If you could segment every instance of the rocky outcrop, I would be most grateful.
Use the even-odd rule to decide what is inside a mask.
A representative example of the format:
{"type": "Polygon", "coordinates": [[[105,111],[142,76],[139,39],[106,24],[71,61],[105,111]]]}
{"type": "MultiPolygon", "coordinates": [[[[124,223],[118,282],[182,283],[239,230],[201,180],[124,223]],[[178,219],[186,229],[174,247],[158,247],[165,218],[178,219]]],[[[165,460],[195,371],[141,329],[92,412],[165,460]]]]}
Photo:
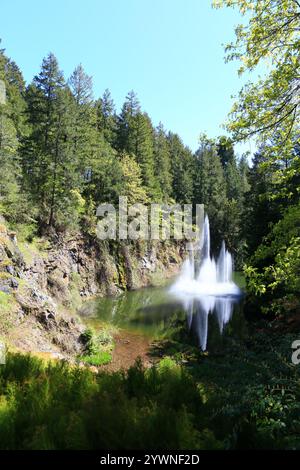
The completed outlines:
{"type": "Polygon", "coordinates": [[[42,259],[38,256],[34,258],[32,264],[26,267],[27,272],[26,276],[34,281],[56,298],[67,305],[74,290],[83,298],[99,295],[115,295],[126,289],[136,289],[148,285],[155,284],[159,274],[163,274],[164,278],[174,275],[180,265],[182,253],[181,247],[172,243],[126,244],[109,244],[95,240],[78,237],[72,239],[64,238],[55,243],[48,249],[47,256],[42,259]]]}
{"type": "Polygon", "coordinates": [[[170,242],[141,242],[129,243],[105,242],[81,235],[60,237],[56,235],[50,240],[38,247],[28,244],[18,244],[16,232],[8,232],[4,223],[0,223],[0,293],[2,292],[3,302],[8,303],[4,320],[0,317],[0,335],[9,338],[10,343],[23,350],[35,350],[71,356],[80,352],[82,347],[80,336],[84,327],[76,314],[76,310],[82,301],[93,296],[116,295],[126,289],[135,289],[148,285],[154,285],[175,274],[180,266],[183,252],[181,245],[170,242]]]}

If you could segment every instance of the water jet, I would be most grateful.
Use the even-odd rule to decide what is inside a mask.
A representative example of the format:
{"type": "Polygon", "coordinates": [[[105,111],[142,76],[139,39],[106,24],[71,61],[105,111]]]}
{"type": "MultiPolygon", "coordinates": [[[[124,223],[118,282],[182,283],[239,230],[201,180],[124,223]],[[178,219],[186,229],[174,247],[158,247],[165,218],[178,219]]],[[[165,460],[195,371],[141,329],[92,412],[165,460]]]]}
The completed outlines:
{"type": "Polygon", "coordinates": [[[241,297],[242,293],[238,286],[234,283],[232,278],[233,268],[233,261],[232,256],[226,248],[224,241],[222,242],[220,252],[216,261],[211,255],[210,236],[210,229],[208,216],[206,215],[200,243],[196,250],[191,244],[189,247],[189,256],[184,262],[179,276],[175,283],[171,286],[169,292],[181,301],[183,307],[187,315],[187,321],[189,329],[193,329],[196,333],[201,350],[206,350],[207,345],[208,325],[208,314],[213,312],[216,316],[220,332],[222,334],[225,326],[230,320],[232,315],[234,303],[241,297]],[[195,250],[200,253],[199,261],[197,266],[195,250]]]}

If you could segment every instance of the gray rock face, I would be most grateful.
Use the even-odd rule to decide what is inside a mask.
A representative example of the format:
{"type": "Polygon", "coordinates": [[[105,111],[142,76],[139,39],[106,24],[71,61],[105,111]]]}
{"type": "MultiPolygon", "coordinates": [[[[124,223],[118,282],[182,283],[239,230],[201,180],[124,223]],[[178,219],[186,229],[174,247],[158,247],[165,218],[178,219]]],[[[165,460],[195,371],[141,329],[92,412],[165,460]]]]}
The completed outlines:
{"type": "Polygon", "coordinates": [[[19,285],[19,283],[15,278],[11,278],[10,283],[11,287],[14,289],[18,289],[19,285]]]}
{"type": "Polygon", "coordinates": [[[15,271],[14,266],[10,265],[6,266],[6,271],[13,276],[15,273],[15,271]]]}
{"type": "Polygon", "coordinates": [[[16,301],[15,324],[20,326],[20,336],[15,343],[20,349],[45,351],[54,346],[59,354],[68,355],[78,354],[82,347],[79,337],[84,328],[79,319],[68,312],[80,303],[80,297],[84,299],[97,295],[116,295],[126,289],[134,289],[151,284],[156,273],[163,273],[164,277],[175,272],[176,266],[180,265],[180,247],[173,244],[162,244],[158,242],[114,243],[110,244],[79,235],[72,238],[66,236],[47,242],[47,249],[38,251],[26,246],[31,256],[24,257],[17,244],[17,237],[8,235],[4,229],[3,237],[8,241],[0,245],[0,291],[9,294],[13,294],[16,301]]]}
{"type": "Polygon", "coordinates": [[[9,294],[11,293],[11,289],[6,285],[1,285],[0,283],[0,291],[4,293],[9,294]]]}

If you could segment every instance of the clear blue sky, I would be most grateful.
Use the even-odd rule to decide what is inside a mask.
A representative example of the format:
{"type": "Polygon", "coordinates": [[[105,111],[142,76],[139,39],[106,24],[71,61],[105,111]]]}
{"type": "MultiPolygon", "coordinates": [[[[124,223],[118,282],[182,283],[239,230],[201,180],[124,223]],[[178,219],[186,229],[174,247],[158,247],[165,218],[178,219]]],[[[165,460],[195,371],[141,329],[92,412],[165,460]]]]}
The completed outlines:
{"type": "Polygon", "coordinates": [[[135,89],[143,107],[148,113],[156,126],[161,120],[166,128],[178,133],[186,144],[196,150],[199,134],[205,131],[212,137],[225,133],[220,127],[231,107],[231,95],[237,94],[244,80],[237,77],[237,64],[225,64],[222,44],[229,42],[234,36],[234,27],[240,20],[238,13],[231,9],[214,10],[211,6],[211,0],[7,0],[0,3],[0,37],[7,54],[15,60],[22,70],[28,83],[38,71],[43,57],[51,50],[57,57],[67,78],[78,63],[82,63],[87,73],[93,76],[95,96],[100,96],[106,87],[110,89],[119,111],[128,90],[135,89]]]}

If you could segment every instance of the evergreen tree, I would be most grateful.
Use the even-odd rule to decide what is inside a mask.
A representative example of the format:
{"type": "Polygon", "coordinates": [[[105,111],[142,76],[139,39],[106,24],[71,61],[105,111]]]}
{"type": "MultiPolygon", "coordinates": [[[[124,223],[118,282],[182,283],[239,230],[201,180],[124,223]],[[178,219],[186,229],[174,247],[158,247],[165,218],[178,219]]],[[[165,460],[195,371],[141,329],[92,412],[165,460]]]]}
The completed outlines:
{"type": "Polygon", "coordinates": [[[210,219],[212,239],[214,248],[217,248],[220,244],[221,240],[224,236],[224,222],[226,203],[227,201],[225,179],[222,165],[215,143],[202,135],[200,142],[200,146],[196,154],[195,188],[194,193],[195,202],[204,204],[206,212],[210,219]]]}
{"type": "Polygon", "coordinates": [[[28,208],[26,195],[22,189],[22,177],[19,152],[20,141],[26,130],[26,125],[24,115],[26,105],[22,94],[24,90],[24,81],[21,73],[16,64],[6,56],[4,50],[0,50],[0,83],[1,87],[0,106],[0,169],[1,173],[0,194],[0,207],[1,213],[7,217],[12,223],[24,222],[30,215],[28,208]]]}
{"type": "Polygon", "coordinates": [[[74,185],[80,189],[87,180],[87,174],[90,170],[91,166],[91,162],[95,159],[94,154],[97,153],[97,145],[99,141],[96,124],[96,112],[93,101],[93,91],[92,78],[85,73],[81,64],[74,71],[69,80],[69,85],[73,98],[72,106],[70,110],[70,139],[72,143],[72,162],[74,169],[73,173],[76,178],[74,185]]]}
{"type": "Polygon", "coordinates": [[[226,183],[226,193],[228,198],[232,200],[233,199],[237,201],[238,203],[242,203],[243,199],[242,188],[242,182],[240,172],[236,161],[235,159],[230,162],[227,165],[224,172],[226,183]]]}
{"type": "Polygon", "coordinates": [[[145,113],[138,113],[133,120],[132,134],[130,137],[130,142],[129,149],[132,149],[137,161],[140,165],[143,182],[148,189],[148,192],[151,197],[155,199],[159,194],[159,188],[157,182],[154,178],[154,136],[152,124],[149,116],[145,113]]]}
{"type": "Polygon", "coordinates": [[[89,162],[89,168],[87,169],[86,180],[83,193],[85,199],[94,201],[95,205],[97,206],[101,203],[118,203],[118,197],[122,194],[123,186],[121,165],[116,152],[104,139],[100,137],[96,150],[93,154],[93,158],[89,162]]]}
{"type": "Polygon", "coordinates": [[[172,183],[172,196],[175,201],[183,204],[192,202],[193,194],[193,158],[192,154],[188,148],[184,146],[179,136],[170,132],[169,133],[167,138],[169,147],[171,165],[172,183]]]}
{"type": "Polygon", "coordinates": [[[4,83],[6,91],[6,102],[10,118],[12,120],[17,133],[18,140],[20,140],[27,131],[25,116],[26,104],[24,97],[25,89],[25,83],[21,72],[16,63],[6,56],[4,50],[0,50],[0,79],[2,79],[4,83]]]}
{"type": "Polygon", "coordinates": [[[165,202],[169,199],[172,193],[172,176],[171,171],[170,150],[168,142],[164,128],[161,122],[156,130],[155,134],[154,155],[154,173],[156,180],[159,184],[162,197],[165,202]]]}
{"type": "MultiPolygon", "coordinates": [[[[20,175],[20,171],[18,151],[18,142],[16,129],[14,123],[9,114],[9,109],[7,104],[0,104],[0,170],[1,174],[0,189],[0,210],[3,215],[16,222],[18,218],[18,214],[21,209],[18,205],[21,199],[19,192],[20,188],[18,182],[20,175]]],[[[20,212],[20,218],[23,216],[20,212]]]]}
{"type": "Polygon", "coordinates": [[[249,253],[255,251],[264,238],[269,232],[271,224],[278,221],[280,216],[280,202],[269,197],[269,195],[272,191],[274,184],[273,172],[269,168],[267,172],[264,165],[267,157],[263,154],[263,148],[254,155],[252,166],[249,171],[249,178],[250,188],[247,194],[247,201],[244,224],[249,253]]]}
{"type": "Polygon", "coordinates": [[[235,157],[233,144],[231,139],[225,136],[221,136],[218,140],[216,146],[218,155],[219,155],[223,168],[226,168],[226,166],[234,161],[235,161],[235,157]]]}
{"type": "Polygon", "coordinates": [[[245,198],[245,194],[250,190],[249,175],[250,170],[246,155],[244,154],[243,154],[239,161],[238,165],[241,181],[241,190],[244,198],[245,198]]]}
{"type": "Polygon", "coordinates": [[[121,151],[126,151],[130,153],[132,150],[132,145],[130,141],[132,136],[132,130],[134,126],[133,121],[137,114],[141,112],[140,104],[136,94],[132,91],[130,91],[127,96],[122,108],[121,112],[118,118],[117,129],[117,148],[121,151]]]}
{"type": "Polygon", "coordinates": [[[217,152],[223,167],[226,183],[226,194],[229,199],[234,199],[237,201],[242,201],[242,195],[241,178],[232,142],[228,137],[223,136],[218,139],[216,146],[217,152]]]}
{"type": "Polygon", "coordinates": [[[145,204],[148,200],[147,194],[145,188],[143,187],[142,180],[141,170],[138,164],[133,157],[131,157],[125,154],[126,155],[122,155],[121,161],[122,177],[123,184],[122,185],[122,195],[127,196],[128,200],[128,204],[132,204],[139,203],[145,204]]]}
{"type": "Polygon", "coordinates": [[[27,91],[28,113],[29,121],[32,127],[32,131],[24,146],[23,153],[23,161],[28,187],[36,204],[39,208],[41,222],[50,226],[58,225],[63,226],[68,223],[76,211],[78,198],[74,197],[73,188],[75,166],[72,160],[72,143],[70,139],[72,98],[69,90],[66,86],[62,73],[59,69],[57,61],[53,54],[49,54],[43,61],[40,73],[34,79],[27,91]]]}
{"type": "Polygon", "coordinates": [[[118,122],[118,144],[119,150],[124,151],[129,154],[134,155],[141,168],[142,178],[144,184],[147,188],[148,193],[155,201],[159,196],[159,188],[154,176],[154,130],[150,118],[146,113],[142,113],[139,102],[134,92],[130,92],[127,96],[118,122]]]}
{"type": "Polygon", "coordinates": [[[98,130],[102,133],[105,140],[113,146],[116,144],[116,120],[115,105],[110,92],[107,88],[103,95],[95,104],[96,108],[97,120],[97,124],[98,130]]]}

